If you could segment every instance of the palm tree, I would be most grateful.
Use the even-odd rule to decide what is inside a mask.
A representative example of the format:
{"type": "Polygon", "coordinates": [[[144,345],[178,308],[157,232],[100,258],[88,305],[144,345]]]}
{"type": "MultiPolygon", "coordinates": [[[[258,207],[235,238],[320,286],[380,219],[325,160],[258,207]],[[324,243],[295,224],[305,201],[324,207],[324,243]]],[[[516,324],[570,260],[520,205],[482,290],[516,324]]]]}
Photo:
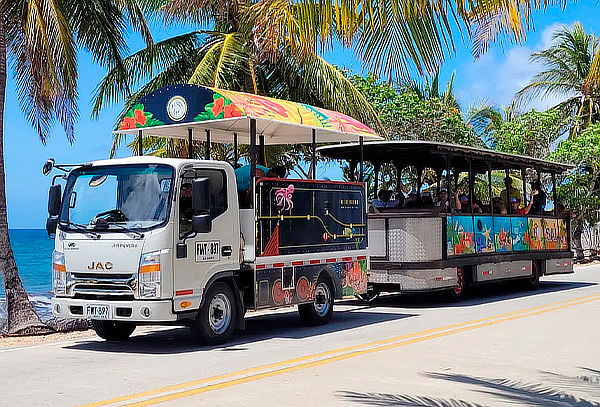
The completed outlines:
{"type": "Polygon", "coordinates": [[[592,34],[587,34],[580,23],[576,23],[571,27],[564,27],[553,34],[553,44],[548,49],[533,53],[530,61],[546,66],[544,70],[536,75],[528,85],[518,92],[516,96],[518,101],[528,101],[535,97],[558,96],[566,98],[555,107],[561,111],[565,117],[571,117],[575,118],[570,134],[573,138],[591,124],[600,120],[600,38],[592,34]]]}
{"type": "MultiPolygon", "coordinates": [[[[517,41],[523,40],[532,9],[558,3],[563,4],[565,0],[492,0],[484,2],[470,2],[439,0],[424,0],[383,2],[358,0],[235,0],[231,1],[207,0],[157,0],[156,11],[170,23],[187,22],[211,29],[194,31],[164,40],[134,54],[123,62],[131,82],[128,88],[117,82],[117,71],[110,71],[98,87],[94,107],[96,114],[107,104],[125,100],[131,103],[139,97],[165,85],[182,82],[264,94],[323,106],[346,113],[378,128],[379,122],[364,98],[340,71],[319,56],[320,51],[329,50],[334,42],[353,47],[367,70],[399,80],[412,67],[421,72],[435,72],[447,51],[453,50],[451,26],[457,20],[459,30],[468,32],[475,43],[475,54],[479,56],[499,33],[508,33],[517,41]],[[138,89],[133,94],[130,88],[138,89]]],[[[116,136],[113,152],[123,138],[116,136]]]]}
{"type": "Polygon", "coordinates": [[[90,52],[97,63],[113,67],[117,82],[126,85],[125,71],[121,63],[121,55],[127,50],[123,34],[128,19],[141,32],[148,43],[152,40],[144,19],[142,6],[136,0],[94,1],[62,0],[1,0],[0,5],[0,268],[7,300],[8,334],[25,334],[45,332],[49,330],[41,321],[32,306],[20,280],[9,238],[6,201],[5,172],[2,146],[5,96],[8,72],[7,57],[10,61],[21,106],[28,120],[36,130],[44,144],[49,131],[56,120],[61,124],[69,141],[74,141],[74,124],[77,117],[77,48],[81,47],[90,52]]]}

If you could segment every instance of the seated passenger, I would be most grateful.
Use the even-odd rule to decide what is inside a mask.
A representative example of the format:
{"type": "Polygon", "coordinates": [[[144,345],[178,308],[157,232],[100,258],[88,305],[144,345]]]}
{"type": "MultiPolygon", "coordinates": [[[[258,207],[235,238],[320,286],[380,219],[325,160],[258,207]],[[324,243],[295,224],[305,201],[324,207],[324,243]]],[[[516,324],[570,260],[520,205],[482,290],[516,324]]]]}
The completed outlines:
{"type": "Polygon", "coordinates": [[[528,214],[530,211],[533,204],[533,200],[531,200],[527,206],[523,207],[521,207],[521,199],[519,198],[511,198],[510,203],[511,201],[511,214],[524,215],[528,214]]]}
{"type": "Polygon", "coordinates": [[[505,215],[507,214],[507,210],[501,197],[494,197],[492,200],[492,210],[494,214],[498,214],[505,215]]]}
{"type": "Polygon", "coordinates": [[[509,203],[510,199],[514,198],[516,199],[521,197],[521,191],[520,191],[512,185],[512,178],[510,177],[506,177],[505,180],[505,184],[508,188],[508,192],[506,188],[505,189],[501,191],[500,197],[501,197],[504,203],[505,207],[508,207],[510,202],[509,203]]]}
{"type": "Polygon", "coordinates": [[[372,200],[372,204],[375,209],[388,208],[396,208],[400,205],[398,200],[391,200],[391,195],[392,197],[391,191],[384,189],[380,189],[378,192],[378,198],[372,200]]]}
{"type": "MultiPolygon", "coordinates": [[[[251,169],[249,164],[248,164],[235,169],[235,174],[240,205],[240,208],[248,208],[252,199],[251,195],[252,191],[251,184],[251,169]]],[[[287,177],[287,169],[283,166],[274,166],[272,169],[261,165],[256,165],[256,177],[285,178],[287,177]]]]}
{"type": "Polygon", "coordinates": [[[405,202],[405,207],[410,208],[416,208],[420,207],[419,196],[416,190],[411,190],[405,202]]]}
{"type": "Polygon", "coordinates": [[[426,191],[421,193],[421,203],[422,207],[426,208],[430,208],[434,207],[434,202],[430,192],[426,191]]]}
{"type": "Polygon", "coordinates": [[[540,182],[537,180],[530,183],[532,189],[531,196],[532,205],[530,213],[535,214],[542,214],[546,205],[547,196],[545,192],[542,190],[540,182]]]}
{"type": "Polygon", "coordinates": [[[441,188],[439,193],[438,200],[434,203],[434,207],[439,209],[439,211],[451,210],[453,209],[460,210],[460,203],[458,193],[457,191],[454,195],[454,199],[449,201],[449,196],[447,188],[441,188]]]}

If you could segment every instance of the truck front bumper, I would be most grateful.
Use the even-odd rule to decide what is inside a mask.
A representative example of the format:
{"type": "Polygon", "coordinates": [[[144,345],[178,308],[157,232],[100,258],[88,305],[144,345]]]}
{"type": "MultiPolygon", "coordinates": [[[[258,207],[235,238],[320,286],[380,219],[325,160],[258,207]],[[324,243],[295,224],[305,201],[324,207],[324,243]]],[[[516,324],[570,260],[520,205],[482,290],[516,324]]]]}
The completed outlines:
{"type": "Polygon", "coordinates": [[[78,299],[55,297],[51,300],[53,315],[59,318],[87,318],[86,311],[88,305],[95,306],[110,306],[109,320],[133,322],[138,323],[149,323],[172,322],[178,320],[178,315],[173,312],[173,305],[171,300],[161,300],[143,301],[139,300],[127,301],[109,301],[78,299]]]}

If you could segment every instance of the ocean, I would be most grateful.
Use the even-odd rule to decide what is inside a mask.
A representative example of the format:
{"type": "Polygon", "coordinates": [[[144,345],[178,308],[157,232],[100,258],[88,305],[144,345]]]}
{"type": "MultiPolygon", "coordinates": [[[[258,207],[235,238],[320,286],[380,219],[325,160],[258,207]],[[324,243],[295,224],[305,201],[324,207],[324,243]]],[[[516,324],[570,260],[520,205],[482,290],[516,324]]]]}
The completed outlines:
{"type": "MultiPolygon", "coordinates": [[[[11,242],[20,276],[29,295],[42,319],[47,319],[51,317],[50,301],[51,291],[51,272],[50,270],[51,254],[54,247],[54,240],[49,238],[45,230],[41,229],[14,229],[9,231],[11,242]]],[[[0,321],[5,319],[5,305],[4,284],[0,284],[0,321]]]]}

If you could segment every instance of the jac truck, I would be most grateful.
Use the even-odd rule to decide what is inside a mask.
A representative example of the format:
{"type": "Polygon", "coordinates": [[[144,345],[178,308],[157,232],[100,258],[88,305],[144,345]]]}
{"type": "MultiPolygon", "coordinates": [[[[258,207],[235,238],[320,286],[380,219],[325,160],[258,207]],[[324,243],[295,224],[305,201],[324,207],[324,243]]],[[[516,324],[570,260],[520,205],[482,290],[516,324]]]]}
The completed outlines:
{"type": "Polygon", "coordinates": [[[158,90],[136,102],[120,121],[117,132],[135,137],[139,156],[68,165],[47,161],[43,173],[56,172],[49,191],[47,231],[56,241],[52,257],[53,313],[58,318],[88,318],[98,335],[107,340],[126,340],[138,325],[186,325],[203,344],[225,343],[236,329],[243,329],[245,311],[297,305],[301,320],[308,325],[326,324],[332,317],[334,299],[366,293],[367,285],[368,254],[365,183],[341,182],[316,180],[315,144],[379,138],[368,127],[349,116],[307,105],[248,94],[188,85],[175,85],[158,90]],[[270,144],[311,144],[312,150],[311,179],[287,179],[257,170],[257,164],[264,164],[264,148],[270,144]],[[188,158],[164,158],[143,155],[143,137],[167,137],[187,140],[188,158]],[[211,147],[220,142],[233,149],[233,161],[211,160],[211,147]],[[239,166],[238,144],[249,146],[245,166],[239,166]],[[251,175],[248,190],[240,190],[243,171],[251,175]],[[202,160],[195,159],[194,145],[203,142],[202,160]]]}

